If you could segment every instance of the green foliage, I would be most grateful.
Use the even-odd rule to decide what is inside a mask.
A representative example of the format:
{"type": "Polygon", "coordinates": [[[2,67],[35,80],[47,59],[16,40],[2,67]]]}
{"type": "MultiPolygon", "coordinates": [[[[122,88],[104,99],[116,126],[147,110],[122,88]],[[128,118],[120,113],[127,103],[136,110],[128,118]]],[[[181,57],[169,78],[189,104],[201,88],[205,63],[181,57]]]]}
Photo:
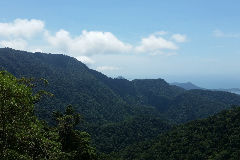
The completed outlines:
{"type": "Polygon", "coordinates": [[[68,159],[79,160],[77,159],[95,160],[96,156],[95,149],[90,144],[90,135],[87,133],[74,130],[74,128],[80,121],[80,115],[74,112],[71,106],[67,106],[66,110],[64,114],[58,113],[54,113],[59,126],[56,128],[49,127],[46,123],[38,120],[34,113],[34,104],[45,91],[40,91],[33,95],[32,89],[33,85],[31,80],[23,79],[18,79],[7,72],[3,71],[0,71],[0,159],[18,159],[22,160],[37,159],[68,159]]]}
{"type": "Polygon", "coordinates": [[[172,121],[176,123],[182,123],[202,118],[205,118],[211,115],[213,115],[221,111],[222,110],[229,108],[233,105],[239,105],[240,103],[240,96],[238,95],[226,92],[217,91],[199,90],[189,90],[184,93],[177,96],[174,99],[170,104],[167,111],[164,113],[167,118],[172,121]]]}
{"type": "Polygon", "coordinates": [[[79,113],[83,116],[85,121],[74,129],[80,129],[91,134],[94,142],[98,149],[106,153],[120,149],[137,142],[151,138],[158,134],[166,131],[162,124],[161,120],[164,119],[168,122],[179,124],[184,123],[201,118],[204,118],[217,113],[224,109],[231,108],[231,104],[240,105],[240,96],[231,93],[202,90],[195,90],[187,91],[181,88],[175,86],[171,86],[162,79],[138,80],[131,81],[124,79],[112,79],[96,71],[89,69],[87,66],[73,58],[63,55],[36,53],[31,53],[5,48],[0,49],[0,67],[8,71],[17,77],[34,77],[37,79],[43,78],[48,80],[49,85],[36,86],[33,90],[33,94],[38,90],[45,90],[54,94],[52,97],[44,97],[44,99],[36,104],[34,109],[35,113],[40,119],[44,119],[51,125],[55,124],[51,116],[54,109],[64,113],[66,104],[72,104],[75,108],[77,113],[79,113]],[[160,125],[153,122],[155,119],[160,125]],[[109,133],[113,134],[110,136],[105,136],[109,133]],[[145,121],[140,120],[143,116],[145,121]],[[133,134],[135,129],[137,134],[133,134]]]}
{"type": "Polygon", "coordinates": [[[96,146],[98,150],[105,153],[109,153],[114,151],[118,151],[126,147],[130,144],[137,142],[143,141],[156,137],[157,135],[170,129],[171,127],[173,127],[163,120],[159,118],[155,118],[150,116],[143,115],[142,117],[136,117],[128,119],[122,122],[118,123],[107,124],[95,129],[95,133],[93,139],[95,140],[95,144],[99,144],[96,146]]]}
{"type": "Polygon", "coordinates": [[[64,114],[57,112],[54,113],[55,120],[57,121],[57,127],[59,135],[59,141],[61,142],[62,146],[62,151],[67,153],[71,156],[69,158],[74,160],[79,159],[90,160],[94,160],[96,159],[96,155],[95,150],[90,144],[90,136],[88,133],[79,131],[74,129],[80,122],[80,114],[76,113],[71,105],[68,105],[65,110],[64,114]]]}
{"type": "Polygon", "coordinates": [[[60,145],[56,140],[57,140],[58,135],[50,131],[46,134],[44,127],[37,119],[33,114],[34,108],[33,102],[39,97],[32,95],[32,88],[23,84],[17,79],[15,77],[4,71],[1,71],[0,74],[0,148],[1,154],[0,152],[1,159],[10,159],[16,156],[21,158],[19,159],[39,159],[44,158],[55,159],[61,154],[60,145]]]}
{"type": "Polygon", "coordinates": [[[208,159],[212,160],[239,159],[240,153],[240,107],[224,111],[214,116],[201,120],[197,120],[177,127],[166,133],[161,134],[156,138],[150,141],[146,141],[142,143],[138,143],[128,147],[120,152],[112,155],[112,159],[137,160],[150,159],[154,160],[163,159],[183,159],[190,160],[194,159],[203,160],[208,159]]]}

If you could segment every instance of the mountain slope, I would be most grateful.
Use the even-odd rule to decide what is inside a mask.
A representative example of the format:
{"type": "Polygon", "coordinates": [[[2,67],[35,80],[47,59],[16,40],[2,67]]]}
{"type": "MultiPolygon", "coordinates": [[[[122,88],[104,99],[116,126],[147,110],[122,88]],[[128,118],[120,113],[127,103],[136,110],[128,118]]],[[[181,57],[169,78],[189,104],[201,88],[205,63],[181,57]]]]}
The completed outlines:
{"type": "Polygon", "coordinates": [[[231,108],[231,106],[240,104],[240,96],[238,95],[226,92],[219,91],[199,90],[190,90],[176,97],[169,105],[168,109],[165,113],[165,114],[168,119],[173,121],[177,123],[184,123],[193,120],[203,118],[205,118],[209,116],[217,113],[224,109],[231,108]]]}
{"type": "Polygon", "coordinates": [[[123,101],[108,87],[103,83],[97,79],[90,73],[88,68],[82,63],[73,58],[67,56],[61,55],[49,54],[35,53],[35,54],[19,51],[8,49],[0,49],[0,59],[1,63],[0,66],[13,74],[18,77],[24,76],[27,77],[44,78],[49,81],[49,85],[45,89],[53,93],[55,97],[47,100],[46,104],[41,104],[41,107],[45,106],[49,110],[58,109],[62,110],[67,104],[71,104],[77,108],[79,112],[83,114],[87,122],[98,123],[104,123],[104,121],[108,121],[112,122],[121,121],[131,113],[131,108],[123,101]]]}
{"type": "Polygon", "coordinates": [[[19,77],[23,76],[27,77],[44,78],[48,80],[49,84],[46,88],[41,86],[36,89],[44,89],[54,94],[54,97],[45,98],[42,102],[37,105],[36,114],[41,118],[46,120],[52,124],[52,111],[57,110],[63,111],[66,105],[71,104],[84,118],[83,124],[81,129],[88,131],[94,138],[95,144],[100,146],[98,150],[110,152],[127,146],[137,141],[142,141],[155,136],[164,130],[162,124],[168,121],[175,123],[183,123],[200,118],[206,117],[216,113],[226,108],[230,108],[232,104],[240,105],[240,96],[225,92],[219,92],[200,90],[191,90],[187,91],[179,87],[170,85],[162,79],[147,79],[130,81],[125,79],[113,79],[108,77],[97,71],[90,69],[85,65],[74,58],[64,55],[37,53],[32,53],[14,50],[9,48],[2,48],[0,51],[0,68],[4,69],[19,77]],[[125,123],[129,126],[123,130],[127,131],[132,128],[136,131],[131,134],[123,132],[119,132],[119,128],[124,128],[125,123]],[[129,137],[129,141],[122,143],[121,139],[129,137]],[[109,132],[113,133],[113,137],[105,137],[109,132]],[[100,142],[101,138],[109,140],[100,142]],[[143,116],[144,123],[140,120],[143,116]],[[144,127],[144,132],[140,129],[144,127]],[[152,131],[149,135],[147,131],[152,131]],[[108,144],[108,142],[117,144],[108,144]],[[140,132],[142,135],[138,135],[140,132]]]}
{"type": "MultiPolygon", "coordinates": [[[[47,79],[49,83],[47,87],[41,88],[43,87],[36,88],[46,90],[54,94],[54,97],[46,98],[40,103],[37,105],[36,114],[41,118],[46,120],[50,123],[52,123],[52,111],[57,110],[63,111],[66,105],[71,104],[83,116],[84,120],[81,129],[85,130],[92,134],[96,138],[92,140],[97,144],[97,135],[105,135],[97,132],[104,128],[104,132],[109,132],[109,129],[104,127],[105,125],[117,123],[117,126],[121,128],[124,123],[119,123],[132,117],[152,117],[151,120],[158,119],[159,124],[160,122],[159,118],[160,114],[153,106],[148,106],[135,103],[133,104],[128,104],[114,88],[103,80],[104,79],[110,81],[114,80],[100,73],[89,69],[84,64],[69,56],[52,54],[34,53],[19,51],[7,48],[2,48],[0,51],[0,68],[4,69],[19,77],[28,77],[43,78],[47,79]],[[98,75],[100,75],[104,78],[99,78],[98,75]]],[[[155,125],[155,132],[150,136],[156,136],[158,131],[159,132],[163,131],[161,125],[155,125]]],[[[150,126],[145,126],[146,130],[151,129],[150,126]]],[[[118,128],[114,128],[115,132],[119,129],[118,128]]],[[[103,147],[107,146],[105,142],[103,147]]],[[[139,123],[140,127],[143,124],[139,123]]],[[[112,147],[111,151],[115,149],[112,147]]],[[[144,134],[143,137],[147,137],[144,134]]],[[[101,150],[107,150],[105,149],[100,149],[101,150]]]]}
{"type": "Polygon", "coordinates": [[[168,131],[168,130],[173,127],[161,118],[156,118],[148,116],[143,116],[145,117],[136,116],[138,117],[133,117],[122,122],[116,123],[111,123],[104,125],[99,128],[96,129],[94,134],[93,137],[98,145],[98,146],[95,147],[100,151],[105,153],[109,153],[115,151],[119,151],[119,150],[124,148],[130,144],[150,139],[155,137],[160,133],[162,133],[168,131]]]}
{"type": "Polygon", "coordinates": [[[212,116],[206,119],[193,121],[184,125],[181,125],[164,134],[161,134],[156,138],[151,141],[147,141],[130,146],[118,153],[113,156],[113,159],[123,160],[141,160],[148,159],[155,160],[164,159],[168,160],[173,159],[183,159],[190,160],[195,159],[202,160],[209,159],[216,160],[235,159],[239,159],[240,153],[240,107],[224,111],[214,116],[212,116]]]}

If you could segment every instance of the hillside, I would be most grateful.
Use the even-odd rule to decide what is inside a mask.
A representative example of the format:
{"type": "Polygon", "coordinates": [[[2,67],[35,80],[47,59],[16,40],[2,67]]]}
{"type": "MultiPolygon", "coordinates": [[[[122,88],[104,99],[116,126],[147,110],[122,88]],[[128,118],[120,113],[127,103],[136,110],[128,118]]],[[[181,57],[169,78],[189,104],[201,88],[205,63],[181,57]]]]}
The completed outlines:
{"type": "Polygon", "coordinates": [[[51,92],[55,95],[53,99],[47,99],[46,105],[41,103],[41,111],[43,106],[48,110],[54,110],[56,109],[61,110],[68,104],[72,104],[80,113],[84,115],[85,120],[90,123],[98,124],[102,124],[106,122],[115,122],[120,121],[124,119],[132,112],[132,108],[119,98],[119,96],[113,92],[110,88],[96,78],[83,63],[80,62],[73,58],[63,55],[49,54],[35,53],[35,54],[19,51],[8,49],[0,49],[0,60],[1,62],[0,67],[8,71],[18,77],[25,77],[44,78],[48,80],[49,84],[45,89],[51,92]]]}
{"type": "Polygon", "coordinates": [[[222,110],[229,108],[233,105],[235,105],[240,103],[239,95],[238,95],[231,93],[220,91],[198,90],[190,90],[178,96],[173,100],[169,106],[168,110],[165,113],[166,117],[170,120],[174,121],[176,123],[182,123],[197,119],[204,118],[217,113],[221,111],[222,110]]]}
{"type": "Polygon", "coordinates": [[[70,104],[74,107],[76,111],[82,115],[84,119],[79,129],[87,131],[92,135],[94,143],[99,151],[103,151],[107,153],[121,149],[133,143],[157,136],[158,134],[171,128],[172,124],[177,123],[184,123],[193,120],[210,116],[224,109],[229,108],[233,105],[240,105],[240,96],[231,93],[225,92],[198,90],[190,90],[188,91],[176,86],[172,86],[162,79],[144,79],[131,81],[124,79],[116,79],[110,78],[101,73],[91,69],[76,59],[65,55],[37,53],[32,53],[6,48],[0,48],[0,68],[9,72],[18,77],[26,77],[43,78],[47,79],[49,83],[46,87],[40,86],[36,89],[44,89],[54,94],[54,97],[45,98],[41,103],[37,104],[35,114],[49,123],[54,124],[52,120],[52,112],[55,110],[64,111],[65,107],[70,104]],[[106,133],[112,133],[112,136],[106,136],[106,133]],[[121,141],[127,137],[129,141],[121,141]],[[125,132],[119,132],[120,128],[125,132]],[[101,141],[102,138],[107,141],[101,141]],[[144,122],[140,119],[143,118],[144,122]],[[130,129],[131,133],[128,133],[130,129]]]}
{"type": "Polygon", "coordinates": [[[216,160],[239,159],[240,153],[240,107],[229,110],[223,111],[218,114],[202,120],[196,120],[191,122],[184,125],[181,125],[164,134],[161,134],[156,138],[150,141],[147,141],[130,146],[115,155],[113,159],[124,160],[143,160],[147,159],[156,160],[163,159],[167,160],[174,159],[183,159],[190,160],[194,159],[203,160],[207,159],[216,160]]]}

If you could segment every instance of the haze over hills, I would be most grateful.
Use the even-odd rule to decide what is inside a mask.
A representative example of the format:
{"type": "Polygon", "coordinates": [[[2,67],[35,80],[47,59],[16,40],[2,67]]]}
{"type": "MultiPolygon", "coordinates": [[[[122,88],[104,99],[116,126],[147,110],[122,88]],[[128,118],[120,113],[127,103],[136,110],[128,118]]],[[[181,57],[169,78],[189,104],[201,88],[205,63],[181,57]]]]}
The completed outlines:
{"type": "Polygon", "coordinates": [[[183,88],[187,90],[196,89],[204,89],[190,82],[183,83],[175,82],[173,83],[171,83],[171,85],[175,85],[179,87],[183,88]]]}
{"type": "MultiPolygon", "coordinates": [[[[183,83],[175,82],[173,83],[169,83],[172,85],[174,85],[182,88],[187,90],[198,89],[202,89],[207,90],[207,89],[200,87],[190,82],[183,83]]],[[[222,91],[238,94],[240,94],[240,90],[239,88],[235,88],[225,89],[221,88],[219,89],[212,89],[210,90],[217,91],[222,91]]]]}
{"type": "Polygon", "coordinates": [[[187,122],[201,118],[205,118],[209,116],[217,113],[224,109],[230,108],[234,105],[240,105],[240,96],[235,94],[221,91],[197,90],[188,90],[175,86],[169,85],[164,79],[139,79],[130,81],[122,78],[113,79],[108,77],[101,73],[91,69],[79,61],[74,58],[64,55],[37,53],[33,53],[6,48],[0,48],[0,68],[4,69],[18,77],[27,77],[44,78],[48,80],[49,85],[45,87],[40,86],[36,89],[44,89],[54,94],[53,98],[46,98],[36,106],[36,114],[42,119],[46,120],[49,124],[53,124],[52,117],[52,112],[55,110],[63,111],[66,105],[71,104],[84,118],[84,122],[77,128],[82,130],[87,131],[92,135],[93,141],[98,151],[109,153],[113,151],[117,151],[137,142],[154,138],[159,134],[171,129],[173,125],[187,122]]]}
{"type": "Polygon", "coordinates": [[[230,92],[231,93],[240,94],[240,89],[238,88],[232,88],[228,89],[216,89],[216,90],[230,92]]]}

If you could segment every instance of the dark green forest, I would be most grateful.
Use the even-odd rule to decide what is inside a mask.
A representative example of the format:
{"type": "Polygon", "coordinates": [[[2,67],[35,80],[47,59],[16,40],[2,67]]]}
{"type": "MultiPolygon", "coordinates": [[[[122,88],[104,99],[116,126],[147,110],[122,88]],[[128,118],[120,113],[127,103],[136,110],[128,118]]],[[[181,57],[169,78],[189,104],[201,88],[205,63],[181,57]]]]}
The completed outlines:
{"type": "Polygon", "coordinates": [[[218,114],[202,120],[195,120],[186,124],[174,127],[169,131],[160,135],[152,140],[134,144],[129,146],[122,150],[116,153],[114,153],[110,159],[125,160],[147,160],[145,159],[157,160],[162,159],[167,160],[178,159],[191,160],[195,159],[200,160],[226,160],[230,159],[235,160],[239,159],[240,155],[240,113],[240,107],[235,107],[235,108],[228,110],[223,111],[218,114]]]}
{"type": "Polygon", "coordinates": [[[238,138],[236,113],[240,110],[236,108],[231,110],[232,106],[240,105],[240,96],[235,94],[221,91],[200,90],[185,90],[179,87],[170,85],[162,79],[139,79],[130,81],[123,78],[110,78],[101,73],[91,69],[74,58],[65,55],[38,53],[33,53],[6,48],[0,48],[1,87],[1,132],[0,137],[1,155],[15,160],[17,156],[21,159],[143,159],[193,159],[198,156],[202,159],[212,159],[225,156],[232,157],[239,155],[235,150],[240,149],[232,146],[232,140],[227,139],[223,142],[219,135],[227,137],[220,129],[214,129],[228,124],[227,117],[234,117],[228,129],[234,130],[233,137],[238,138]],[[203,141],[211,138],[214,139],[206,145],[203,141]],[[202,135],[201,128],[206,130],[207,135],[202,135]],[[191,134],[196,133],[197,137],[186,137],[191,134]],[[221,143],[226,143],[226,146],[217,146],[221,143]],[[208,119],[198,120],[208,117],[208,119]],[[212,116],[220,112],[220,114],[212,116]],[[221,121],[218,117],[222,117],[221,121]]]}
{"type": "Polygon", "coordinates": [[[92,160],[96,159],[96,153],[94,148],[90,146],[90,136],[88,133],[79,131],[74,129],[76,125],[78,125],[80,121],[80,115],[74,111],[71,106],[67,106],[64,112],[56,112],[53,114],[53,118],[56,122],[56,127],[51,127],[42,121],[40,121],[34,114],[34,104],[40,100],[40,97],[47,94],[41,91],[33,94],[32,88],[35,85],[28,79],[18,79],[7,72],[1,70],[0,75],[0,147],[0,159],[14,160],[17,159],[25,160],[30,159],[87,159],[92,160]]]}

